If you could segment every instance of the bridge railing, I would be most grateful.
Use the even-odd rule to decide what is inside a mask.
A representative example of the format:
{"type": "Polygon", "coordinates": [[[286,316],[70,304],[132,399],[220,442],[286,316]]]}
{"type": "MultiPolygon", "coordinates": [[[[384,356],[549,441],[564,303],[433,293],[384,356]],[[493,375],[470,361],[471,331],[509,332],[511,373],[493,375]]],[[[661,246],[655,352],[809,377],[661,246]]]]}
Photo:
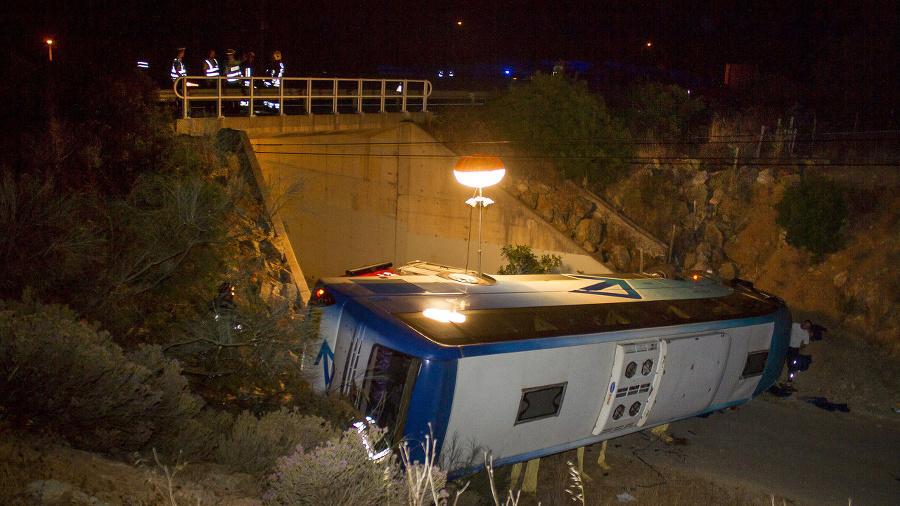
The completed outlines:
{"type": "Polygon", "coordinates": [[[209,78],[202,76],[179,77],[173,84],[173,99],[180,101],[181,115],[185,118],[191,117],[192,108],[202,109],[204,114],[214,113],[218,117],[229,115],[254,116],[260,114],[335,114],[339,112],[411,112],[428,110],[428,99],[432,92],[432,86],[429,80],[302,77],[283,77],[277,80],[279,85],[275,86],[271,77],[240,78],[237,82],[229,82],[227,77],[209,78]],[[252,82],[252,86],[244,86],[245,81],[252,82]]]}

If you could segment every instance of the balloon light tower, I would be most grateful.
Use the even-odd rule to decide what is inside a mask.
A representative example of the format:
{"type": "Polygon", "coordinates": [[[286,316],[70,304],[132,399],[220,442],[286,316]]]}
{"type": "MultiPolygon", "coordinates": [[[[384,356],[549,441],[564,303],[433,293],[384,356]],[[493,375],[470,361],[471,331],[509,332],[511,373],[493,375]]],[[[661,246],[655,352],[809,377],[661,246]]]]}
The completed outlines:
{"type": "Polygon", "coordinates": [[[502,180],[506,172],[504,165],[498,157],[485,154],[477,154],[464,157],[457,162],[453,170],[456,180],[462,185],[476,189],[475,195],[465,202],[473,208],[477,207],[479,211],[479,236],[478,259],[478,276],[482,277],[482,220],[483,208],[493,203],[493,200],[483,196],[483,189],[497,184],[502,180]]]}

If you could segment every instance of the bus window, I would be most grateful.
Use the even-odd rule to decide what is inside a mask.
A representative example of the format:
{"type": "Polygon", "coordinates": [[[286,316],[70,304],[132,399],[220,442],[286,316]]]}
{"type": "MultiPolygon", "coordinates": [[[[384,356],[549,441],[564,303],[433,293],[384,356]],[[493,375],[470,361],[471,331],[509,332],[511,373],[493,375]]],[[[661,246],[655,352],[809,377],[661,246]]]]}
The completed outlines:
{"type": "Polygon", "coordinates": [[[560,409],[564,398],[567,382],[557,384],[525,389],[522,390],[522,394],[519,405],[518,413],[515,421],[515,425],[526,422],[545,418],[558,415],[560,409]]]}
{"type": "Polygon", "coordinates": [[[358,409],[367,416],[371,417],[378,426],[387,429],[386,439],[389,444],[398,443],[402,435],[407,412],[414,384],[419,372],[420,360],[405,354],[374,344],[358,401],[358,409]]]}

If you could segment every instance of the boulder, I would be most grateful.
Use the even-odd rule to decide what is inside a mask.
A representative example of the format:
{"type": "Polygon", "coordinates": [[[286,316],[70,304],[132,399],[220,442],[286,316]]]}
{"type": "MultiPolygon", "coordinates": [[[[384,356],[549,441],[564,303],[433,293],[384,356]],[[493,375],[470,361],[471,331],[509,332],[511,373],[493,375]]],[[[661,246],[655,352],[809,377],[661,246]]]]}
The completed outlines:
{"type": "Polygon", "coordinates": [[[259,243],[259,250],[265,257],[268,261],[282,263],[286,260],[285,255],[279,245],[276,245],[271,239],[265,239],[259,243]]]}
{"type": "Polygon", "coordinates": [[[739,277],[739,271],[736,265],[732,262],[725,262],[719,267],[718,272],[719,276],[726,280],[730,280],[739,277]]]}
{"type": "Polygon", "coordinates": [[[625,245],[619,244],[615,244],[608,251],[611,265],[618,271],[625,272],[632,270],[632,262],[631,253],[625,245]]]}
{"type": "Polygon", "coordinates": [[[281,288],[281,296],[290,304],[294,304],[298,302],[299,298],[299,291],[295,283],[282,283],[281,288]]]}
{"type": "Polygon", "coordinates": [[[715,189],[712,196],[709,201],[712,206],[717,207],[721,204],[725,197],[725,192],[721,189],[715,189]]]}
{"type": "Polygon", "coordinates": [[[837,288],[843,288],[846,284],[849,278],[849,273],[846,271],[841,271],[833,277],[833,285],[837,288]]]}
{"type": "Polygon", "coordinates": [[[518,197],[520,202],[531,209],[535,209],[538,204],[538,194],[534,192],[529,190],[521,193],[518,197]]]}
{"type": "Polygon", "coordinates": [[[600,243],[603,239],[603,225],[597,220],[587,218],[589,219],[582,219],[575,227],[573,236],[576,241],[582,243],[590,243],[595,245],[600,243]]]}
{"type": "Polygon", "coordinates": [[[709,178],[709,175],[707,171],[699,171],[695,173],[693,179],[692,177],[691,185],[696,186],[705,185],[709,178]]]}
{"type": "Polygon", "coordinates": [[[715,249],[719,249],[723,247],[724,241],[724,235],[720,229],[714,223],[708,223],[705,228],[703,238],[703,240],[715,249]]]}
{"type": "Polygon", "coordinates": [[[537,197],[537,205],[535,208],[536,213],[546,221],[552,223],[555,213],[554,203],[544,194],[542,194],[537,197]]]}

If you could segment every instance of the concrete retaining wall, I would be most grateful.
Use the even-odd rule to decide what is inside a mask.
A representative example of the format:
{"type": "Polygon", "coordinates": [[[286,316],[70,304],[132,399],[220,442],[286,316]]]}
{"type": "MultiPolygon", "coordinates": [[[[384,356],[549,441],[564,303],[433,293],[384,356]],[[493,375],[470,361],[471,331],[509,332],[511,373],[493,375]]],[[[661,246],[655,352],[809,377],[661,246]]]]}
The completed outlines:
{"type": "MultiPolygon", "coordinates": [[[[268,189],[307,280],[343,274],[346,269],[383,261],[399,264],[414,260],[423,260],[450,265],[477,268],[478,216],[465,202],[474,191],[457,183],[451,172],[458,157],[412,122],[378,122],[351,129],[270,135],[259,129],[248,132],[264,184],[268,189]]],[[[497,186],[484,190],[485,196],[497,202],[484,211],[482,268],[485,273],[494,273],[504,264],[499,251],[503,245],[529,245],[537,255],[551,253],[563,256],[563,272],[603,273],[610,271],[562,233],[497,186]]]]}

